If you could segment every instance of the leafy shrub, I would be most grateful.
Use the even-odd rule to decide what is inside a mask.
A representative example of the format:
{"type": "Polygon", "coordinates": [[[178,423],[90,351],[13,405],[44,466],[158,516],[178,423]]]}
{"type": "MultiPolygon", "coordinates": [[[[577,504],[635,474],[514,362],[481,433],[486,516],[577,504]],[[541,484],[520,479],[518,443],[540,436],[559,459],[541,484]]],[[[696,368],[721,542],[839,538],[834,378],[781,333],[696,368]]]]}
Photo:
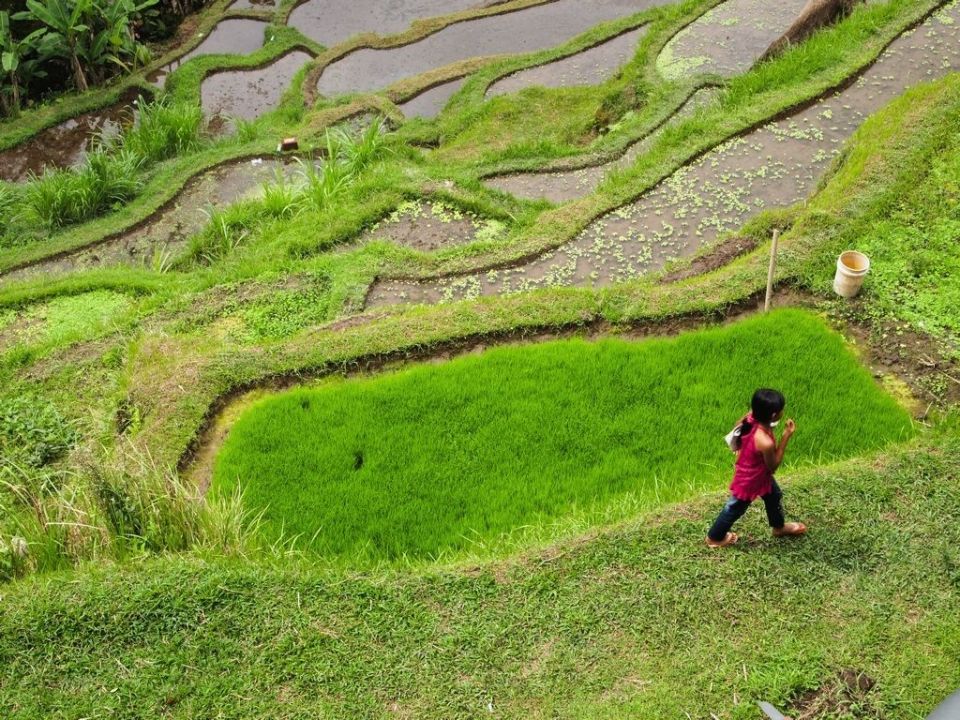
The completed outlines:
{"type": "Polygon", "coordinates": [[[42,467],[60,458],[76,442],[77,434],[72,424],[62,416],[52,404],[35,397],[22,396],[3,399],[0,403],[0,457],[4,462],[23,463],[33,467],[42,467]]]}

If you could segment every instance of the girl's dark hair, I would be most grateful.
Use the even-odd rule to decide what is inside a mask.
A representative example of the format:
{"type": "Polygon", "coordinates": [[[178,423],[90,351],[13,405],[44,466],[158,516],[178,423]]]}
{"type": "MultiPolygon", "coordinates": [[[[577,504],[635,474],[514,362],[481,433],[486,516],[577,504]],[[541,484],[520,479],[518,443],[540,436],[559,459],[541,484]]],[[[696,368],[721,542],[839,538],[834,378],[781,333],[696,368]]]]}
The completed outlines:
{"type": "Polygon", "coordinates": [[[786,400],[783,394],[776,390],[770,389],[759,389],[754,394],[751,403],[751,407],[754,418],[760,423],[767,424],[772,421],[773,417],[785,408],[786,400]]]}
{"type": "MultiPolygon", "coordinates": [[[[751,403],[753,417],[760,423],[767,424],[772,421],[773,416],[785,408],[786,400],[783,394],[778,391],[770,389],[759,389],[754,394],[751,403]]],[[[739,434],[740,438],[746,437],[752,429],[752,424],[748,421],[744,421],[740,426],[739,434]]]]}

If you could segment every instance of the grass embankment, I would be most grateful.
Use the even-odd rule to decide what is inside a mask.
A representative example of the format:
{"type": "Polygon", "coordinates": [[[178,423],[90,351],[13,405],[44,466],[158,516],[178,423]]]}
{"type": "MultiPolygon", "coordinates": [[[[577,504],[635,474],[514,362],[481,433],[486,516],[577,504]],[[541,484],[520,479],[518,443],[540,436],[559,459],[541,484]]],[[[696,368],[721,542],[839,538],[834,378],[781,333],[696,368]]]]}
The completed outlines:
{"type": "Polygon", "coordinates": [[[743,521],[747,542],[727,553],[708,552],[702,545],[703,529],[719,505],[720,495],[549,552],[477,569],[349,574],[296,565],[263,565],[178,558],[37,578],[6,587],[0,605],[0,707],[17,720],[88,717],[373,718],[707,718],[757,720],[756,700],[767,699],[799,716],[794,704],[807,689],[837,689],[837,671],[858,668],[877,682],[842,718],[920,719],[960,683],[960,528],[944,520],[960,514],[960,440],[943,437],[909,447],[887,458],[803,472],[786,479],[789,507],[811,523],[812,534],[797,543],[772,540],[757,509],[743,521]]]}
{"type": "Polygon", "coordinates": [[[611,339],[594,343],[567,341],[527,347],[502,348],[440,366],[421,367],[384,377],[333,383],[321,388],[297,390],[260,403],[236,424],[217,464],[215,492],[232,495],[238,482],[251,509],[264,509],[265,529],[274,539],[285,531],[321,553],[372,558],[424,557],[490,543],[523,526],[543,524],[580,509],[601,515],[616,497],[632,511],[684,498],[727,482],[732,462],[721,437],[740,415],[758,385],[782,388],[801,429],[790,452],[793,463],[814,463],[867,451],[912,434],[910,416],[880,390],[843,343],[815,317],[799,311],[782,311],[718,329],[634,343],[611,339]]]}

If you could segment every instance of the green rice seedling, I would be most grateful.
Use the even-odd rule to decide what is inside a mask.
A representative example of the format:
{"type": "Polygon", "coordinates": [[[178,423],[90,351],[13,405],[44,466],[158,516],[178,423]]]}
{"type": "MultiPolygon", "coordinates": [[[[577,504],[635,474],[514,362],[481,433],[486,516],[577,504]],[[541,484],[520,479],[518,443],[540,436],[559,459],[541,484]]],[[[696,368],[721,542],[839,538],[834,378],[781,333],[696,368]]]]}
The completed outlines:
{"type": "Polygon", "coordinates": [[[314,550],[329,555],[375,560],[429,557],[481,547],[491,552],[522,526],[549,526],[572,514],[602,515],[607,506],[650,508],[721,488],[729,480],[733,460],[722,438],[745,410],[756,387],[775,386],[787,394],[788,412],[799,424],[786,469],[858,455],[913,434],[911,417],[880,389],[839,337],[813,315],[800,311],[781,311],[726,327],[649,341],[567,341],[499,349],[440,365],[429,365],[373,379],[351,380],[277,395],[257,404],[236,423],[217,461],[212,493],[219,498],[243,486],[249,509],[263,511],[264,533],[298,536],[314,550]]]}
{"type": "Polygon", "coordinates": [[[254,201],[235,203],[222,209],[210,206],[203,211],[208,219],[207,227],[192,239],[190,247],[183,261],[198,260],[207,264],[211,264],[233,252],[249,237],[250,229],[256,222],[261,206],[254,201]]]}
{"type": "Polygon", "coordinates": [[[383,157],[387,152],[386,140],[387,134],[382,119],[377,118],[358,136],[354,138],[347,136],[341,143],[345,160],[354,174],[358,174],[373,163],[383,157]]]}
{"type": "Polygon", "coordinates": [[[80,167],[62,170],[46,170],[42,176],[33,176],[23,189],[23,202],[27,213],[37,222],[44,226],[53,228],[85,221],[134,197],[142,188],[142,181],[139,176],[141,161],[136,155],[125,150],[112,151],[107,147],[98,147],[89,153],[80,167]]]}
{"type": "Polygon", "coordinates": [[[149,266],[152,271],[159,274],[164,274],[170,271],[174,265],[172,252],[167,245],[154,248],[149,261],[149,266]]]}
{"type": "Polygon", "coordinates": [[[282,168],[276,168],[274,181],[262,183],[263,194],[261,202],[266,215],[276,218],[289,218],[296,212],[299,195],[299,189],[286,174],[282,168]]]}
{"type": "Polygon", "coordinates": [[[192,152],[200,146],[200,132],[203,120],[202,108],[196,103],[172,102],[165,98],[147,102],[141,95],[138,102],[138,113],[135,123],[124,132],[120,142],[126,150],[147,163],[159,162],[168,158],[192,152]]]}
{"type": "Polygon", "coordinates": [[[331,200],[341,193],[354,178],[353,170],[335,154],[327,157],[318,168],[315,162],[298,160],[301,167],[299,172],[302,178],[302,183],[300,207],[301,211],[308,210],[319,211],[329,206],[331,200]]]}

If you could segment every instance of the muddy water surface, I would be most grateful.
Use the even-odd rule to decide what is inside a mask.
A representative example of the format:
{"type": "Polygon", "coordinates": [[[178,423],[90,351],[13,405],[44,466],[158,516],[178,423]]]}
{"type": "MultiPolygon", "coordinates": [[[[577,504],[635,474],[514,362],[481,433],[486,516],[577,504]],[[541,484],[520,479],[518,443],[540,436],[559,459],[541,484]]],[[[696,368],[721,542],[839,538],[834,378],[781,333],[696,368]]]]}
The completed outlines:
{"type": "Polygon", "coordinates": [[[757,61],[772,43],[788,29],[806,4],[807,0],[728,0],[707,13],[675,36],[666,46],[657,61],[658,70],[669,79],[676,79],[695,73],[711,73],[729,77],[745,72],[757,61]]]}
{"type": "Polygon", "coordinates": [[[41,174],[45,168],[64,168],[77,165],[82,161],[94,138],[101,134],[108,137],[116,136],[124,126],[133,122],[134,114],[134,103],[140,90],[128,92],[117,104],[107,108],[78,116],[41,132],[28,141],[16,147],[0,152],[0,179],[10,182],[21,182],[26,180],[31,173],[41,174]]]}
{"type": "Polygon", "coordinates": [[[200,55],[221,54],[231,54],[246,55],[259,49],[264,45],[267,22],[248,19],[227,19],[218,23],[206,38],[194,49],[148,76],[149,82],[162,87],[168,75],[187,61],[200,55]]]}
{"type": "Polygon", "coordinates": [[[629,280],[659,268],[675,258],[691,255],[726,231],[733,230],[764,208],[789,206],[808,196],[844,143],[864,119],[911,86],[946,75],[960,67],[960,7],[955,3],[894,42],[876,63],[847,88],[799,112],[725,144],[678,171],[635,202],[599,218],[570,243],[520,267],[422,283],[387,282],[372,289],[369,305],[392,304],[398,302],[429,302],[519,291],[554,285],[597,286],[629,280]]]}
{"type": "Polygon", "coordinates": [[[253,120],[276,107],[285,91],[289,88],[295,74],[312,58],[308,53],[294,50],[266,67],[255,70],[221,72],[208,76],[203,82],[201,88],[202,107],[207,117],[225,120],[232,118],[253,120]]]}
{"type": "Polygon", "coordinates": [[[229,6],[229,10],[274,10],[276,6],[276,0],[238,0],[229,6]]]}
{"type": "Polygon", "coordinates": [[[318,83],[318,90],[325,95],[374,90],[386,87],[400,80],[471,57],[533,52],[557,45],[582,33],[601,22],[624,17],[657,5],[667,4],[670,0],[594,0],[586,4],[581,0],[557,0],[544,5],[454,24],[411,45],[387,49],[362,49],[348,55],[325,69],[318,83]]]}
{"type": "Polygon", "coordinates": [[[454,94],[461,89],[466,79],[460,78],[434,87],[417,95],[398,106],[406,117],[434,118],[440,113],[454,94]]]}
{"type": "Polygon", "coordinates": [[[643,27],[621,35],[575,55],[540,66],[520,71],[497,81],[488,88],[487,97],[491,97],[516,92],[531,86],[540,86],[552,88],[580,86],[598,84],[607,80],[622,66],[633,58],[639,40],[647,30],[643,27]]]}
{"type": "Polygon", "coordinates": [[[151,267],[155,261],[165,256],[169,261],[184,251],[190,237],[204,228],[208,221],[207,212],[212,208],[223,208],[243,198],[257,196],[263,183],[271,181],[282,168],[288,170],[293,166],[285,165],[280,161],[270,158],[249,160],[219,166],[203,173],[189,182],[173,201],[146,222],[122,234],[96,246],[40,263],[0,276],[0,284],[40,275],[51,276],[94,267],[130,265],[151,267]]]}
{"type": "Polygon", "coordinates": [[[308,37],[327,46],[333,46],[357,34],[371,32],[383,36],[399,33],[407,29],[414,20],[454,13],[480,5],[479,0],[309,0],[296,8],[290,16],[288,24],[296,28],[308,37]]]}

